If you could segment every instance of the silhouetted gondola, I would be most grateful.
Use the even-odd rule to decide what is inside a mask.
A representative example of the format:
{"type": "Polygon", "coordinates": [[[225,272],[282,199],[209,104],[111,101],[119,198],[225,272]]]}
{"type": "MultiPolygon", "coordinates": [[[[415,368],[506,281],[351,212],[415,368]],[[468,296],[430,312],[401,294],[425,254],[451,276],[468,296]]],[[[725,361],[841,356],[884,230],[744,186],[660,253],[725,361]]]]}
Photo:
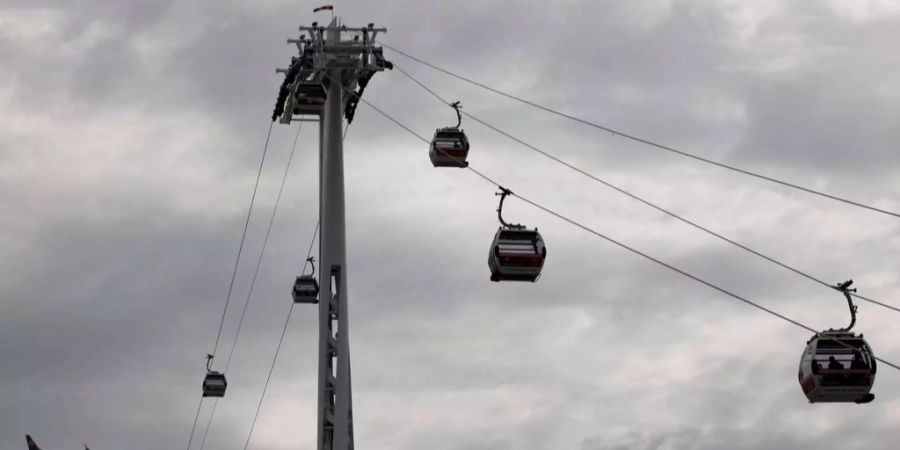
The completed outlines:
{"type": "Polygon", "coordinates": [[[211,364],[213,357],[210,353],[207,357],[207,371],[203,383],[203,397],[224,397],[227,386],[227,382],[224,374],[211,369],[211,364]]]}
{"type": "Polygon", "coordinates": [[[836,286],[846,297],[851,313],[851,322],[848,327],[836,330],[832,329],[816,334],[809,340],[801,358],[798,376],[799,383],[810,403],[825,402],[844,402],[867,403],[874,399],[874,394],[870,393],[874,382],[876,370],[876,362],[873,352],[861,334],[855,334],[849,331],[854,326],[856,318],[856,308],[850,295],[852,279],[836,286]]]}
{"type": "Polygon", "coordinates": [[[319,285],[315,277],[314,257],[310,257],[308,260],[312,267],[312,272],[308,275],[302,274],[296,278],[292,292],[292,296],[295,303],[308,303],[313,304],[318,303],[319,285]]]}
{"type": "Polygon", "coordinates": [[[535,282],[540,275],[547,253],[543,239],[537,229],[530,229],[520,224],[510,224],[504,221],[502,214],[502,208],[505,197],[511,194],[510,190],[501,187],[501,192],[497,194],[501,196],[498,212],[498,218],[501,224],[494,237],[489,255],[488,262],[491,273],[491,281],[526,281],[535,282]]]}
{"type": "Polygon", "coordinates": [[[469,148],[469,142],[464,132],[460,127],[461,125],[460,102],[457,101],[451,105],[456,111],[459,123],[455,126],[440,128],[436,130],[430,144],[430,148],[429,155],[434,167],[453,167],[464,168],[468,166],[467,159],[469,148]]]}

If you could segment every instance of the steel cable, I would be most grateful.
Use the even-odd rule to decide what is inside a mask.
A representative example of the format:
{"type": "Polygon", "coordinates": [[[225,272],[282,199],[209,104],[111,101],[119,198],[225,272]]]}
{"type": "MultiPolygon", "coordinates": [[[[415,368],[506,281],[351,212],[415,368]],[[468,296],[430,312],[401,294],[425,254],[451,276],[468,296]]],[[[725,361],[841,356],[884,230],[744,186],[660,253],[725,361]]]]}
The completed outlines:
{"type": "MultiPolygon", "coordinates": [[[[459,111],[465,116],[494,131],[557,163],[641,203],[699,230],[770,262],[828,288],[834,289],[834,286],[820,279],[738,242],[706,227],[683,217],[673,212],[655,204],[614,184],[596,176],[502,130],[465,111],[459,111]]],[[[400,67],[396,63],[393,67],[420,87],[446,105],[452,106],[450,102],[400,67]]],[[[850,293],[853,297],[890,309],[896,312],[900,312],[900,308],[854,293],[850,293]]]]}
{"type": "MultiPolygon", "coordinates": [[[[815,334],[820,335],[818,331],[802,323],[752,301],[665,262],[635,248],[629,246],[584,225],[519,194],[512,192],[512,194],[527,203],[566,222],[646,259],[735,299],[747,304],[815,334]]],[[[361,97],[358,99],[414,136],[430,145],[428,140],[366,100],[361,97]]],[[[496,187],[503,189],[502,185],[469,165],[466,168],[496,187]]],[[[891,362],[875,356],[876,360],[900,371],[900,365],[891,362]]],[[[837,341],[844,345],[841,341],[837,341]]]]}
{"type": "Polygon", "coordinates": [[[732,171],[826,198],[894,217],[900,219],[900,213],[876,207],[830,194],[765,175],[760,174],[706,158],[643,138],[607,127],[539,104],[491,87],[485,84],[454,73],[382,42],[379,42],[385,47],[401,55],[453,77],[511,99],[555,115],[652,147],[658,149],[666,151],[732,171]]]}

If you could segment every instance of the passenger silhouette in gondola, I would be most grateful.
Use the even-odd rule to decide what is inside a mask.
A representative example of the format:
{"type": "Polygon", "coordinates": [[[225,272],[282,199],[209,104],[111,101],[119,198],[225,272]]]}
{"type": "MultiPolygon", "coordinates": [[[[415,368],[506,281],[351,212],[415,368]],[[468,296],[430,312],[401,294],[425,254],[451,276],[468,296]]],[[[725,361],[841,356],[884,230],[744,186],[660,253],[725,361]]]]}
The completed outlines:
{"type": "MultiPolygon", "coordinates": [[[[870,368],[863,359],[861,354],[856,350],[850,365],[850,370],[866,370],[870,368]]],[[[868,374],[862,373],[854,373],[849,375],[848,376],[848,383],[863,385],[868,383],[868,374]]]]}
{"type": "Polygon", "coordinates": [[[859,352],[855,352],[850,366],[851,369],[867,369],[869,368],[865,361],[864,362],[861,355],[859,352]]]}
{"type": "MultiPolygon", "coordinates": [[[[826,385],[836,385],[840,384],[843,380],[843,376],[838,374],[832,373],[827,373],[823,375],[822,383],[826,385]]],[[[843,370],[844,366],[833,356],[829,356],[827,370],[843,370]]]]}
{"type": "Polygon", "coordinates": [[[842,363],[836,360],[834,356],[830,356],[829,358],[829,362],[828,369],[831,370],[840,370],[845,369],[845,368],[842,363]]]}

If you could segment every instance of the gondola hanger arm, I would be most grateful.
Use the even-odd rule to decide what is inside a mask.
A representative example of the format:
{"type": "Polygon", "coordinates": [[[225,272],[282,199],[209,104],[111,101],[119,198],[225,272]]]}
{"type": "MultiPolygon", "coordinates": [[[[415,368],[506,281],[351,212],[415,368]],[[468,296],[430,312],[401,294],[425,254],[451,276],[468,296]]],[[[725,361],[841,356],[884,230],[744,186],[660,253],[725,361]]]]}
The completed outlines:
{"type": "Polygon", "coordinates": [[[525,229],[524,225],[520,224],[512,224],[508,223],[503,219],[502,214],[502,210],[505,198],[508,196],[513,195],[512,191],[502,186],[498,186],[501,191],[494,194],[501,197],[497,211],[498,213],[498,218],[501,224],[504,228],[517,229],[525,229]]]}
{"type": "Polygon", "coordinates": [[[307,258],[307,260],[310,264],[312,269],[310,276],[314,276],[315,274],[315,267],[314,263],[315,259],[314,257],[311,257],[307,258]]]}
{"type": "Polygon", "coordinates": [[[456,112],[458,120],[458,122],[455,128],[457,128],[458,129],[461,125],[461,115],[460,110],[462,106],[460,101],[456,101],[449,105],[453,107],[456,112]]]}
{"type": "Polygon", "coordinates": [[[856,320],[857,306],[853,304],[851,293],[857,292],[857,288],[849,288],[853,283],[852,279],[837,284],[833,287],[844,295],[847,301],[851,316],[851,321],[848,326],[839,330],[840,331],[850,331],[854,327],[856,320]]]}

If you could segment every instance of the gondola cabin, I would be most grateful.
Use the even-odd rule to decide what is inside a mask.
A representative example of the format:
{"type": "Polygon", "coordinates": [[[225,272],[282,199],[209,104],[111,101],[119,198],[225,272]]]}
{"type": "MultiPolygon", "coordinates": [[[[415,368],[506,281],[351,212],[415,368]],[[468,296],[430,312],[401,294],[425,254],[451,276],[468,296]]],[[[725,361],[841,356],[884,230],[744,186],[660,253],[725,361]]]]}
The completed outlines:
{"type": "Polygon", "coordinates": [[[208,371],[203,382],[203,397],[224,397],[227,385],[227,382],[224,374],[214,371],[208,371]]]}
{"type": "Polygon", "coordinates": [[[314,276],[310,275],[297,276],[292,292],[292,296],[295,303],[306,303],[313,304],[318,303],[319,286],[317,281],[314,276]]]}
{"type": "Polygon", "coordinates": [[[431,160],[434,167],[453,167],[464,168],[468,166],[467,157],[469,150],[469,143],[464,132],[456,127],[441,128],[436,130],[431,142],[429,154],[431,160]]]}
{"type": "Polygon", "coordinates": [[[326,90],[322,84],[314,82],[300,82],[296,89],[295,101],[292,106],[294,115],[320,115],[323,110],[326,98],[326,90]]]}
{"type": "Polygon", "coordinates": [[[876,370],[876,361],[871,349],[861,335],[843,331],[826,331],[814,336],[809,340],[801,358],[798,377],[801,388],[810,403],[829,402],[840,402],[867,403],[874,399],[874,394],[870,393],[874,382],[876,370]]]}
{"type": "Polygon", "coordinates": [[[488,262],[491,273],[491,281],[526,281],[535,282],[540,275],[547,252],[543,239],[537,229],[522,229],[500,227],[497,231],[491,246],[488,262]]]}

